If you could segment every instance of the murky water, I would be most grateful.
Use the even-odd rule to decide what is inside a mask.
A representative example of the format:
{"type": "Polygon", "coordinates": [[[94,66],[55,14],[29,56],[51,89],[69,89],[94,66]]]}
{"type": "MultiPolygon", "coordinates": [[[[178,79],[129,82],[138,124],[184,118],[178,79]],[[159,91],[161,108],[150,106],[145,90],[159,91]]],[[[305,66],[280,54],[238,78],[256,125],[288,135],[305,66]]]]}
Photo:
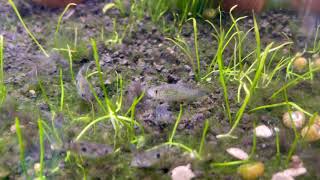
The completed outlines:
{"type": "MultiPolygon", "coordinates": [[[[257,1],[249,3],[240,0],[232,16],[228,13],[234,2],[230,0],[221,5],[221,13],[215,3],[207,1],[179,1],[179,3],[162,1],[117,1],[113,2],[93,0],[80,3],[61,16],[63,8],[50,8],[28,2],[15,2],[25,23],[42,48],[31,38],[8,1],[0,0],[0,34],[4,39],[3,62],[3,76],[0,70],[0,95],[4,100],[1,107],[0,120],[0,179],[80,179],[191,179],[271,179],[274,175],[294,177],[298,179],[317,179],[319,175],[320,134],[318,113],[320,106],[319,84],[320,46],[318,34],[320,7],[316,0],[294,1],[257,1]],[[227,152],[227,148],[239,148],[249,159],[241,160],[227,152]],[[254,128],[261,125],[268,129],[268,136],[260,137],[263,132],[253,134],[254,128]],[[283,115],[298,111],[304,115],[287,117],[283,115]],[[292,121],[299,123],[298,127],[292,127],[292,121]]],[[[70,1],[48,1],[37,1],[52,6],[64,6],[70,1]]]]}

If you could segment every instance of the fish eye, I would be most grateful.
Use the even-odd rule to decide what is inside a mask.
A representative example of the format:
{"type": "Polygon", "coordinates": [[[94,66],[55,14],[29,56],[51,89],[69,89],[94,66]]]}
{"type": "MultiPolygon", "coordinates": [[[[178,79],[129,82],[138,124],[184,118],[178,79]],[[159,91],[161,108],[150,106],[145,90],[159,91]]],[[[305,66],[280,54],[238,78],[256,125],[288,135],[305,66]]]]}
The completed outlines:
{"type": "Polygon", "coordinates": [[[159,160],[160,157],[160,153],[157,153],[156,156],[159,160]]]}
{"type": "Polygon", "coordinates": [[[81,151],[86,152],[87,150],[87,148],[86,147],[82,147],[81,150],[81,151]]]}
{"type": "Polygon", "coordinates": [[[155,90],[155,93],[158,94],[158,90],[155,90]]]}

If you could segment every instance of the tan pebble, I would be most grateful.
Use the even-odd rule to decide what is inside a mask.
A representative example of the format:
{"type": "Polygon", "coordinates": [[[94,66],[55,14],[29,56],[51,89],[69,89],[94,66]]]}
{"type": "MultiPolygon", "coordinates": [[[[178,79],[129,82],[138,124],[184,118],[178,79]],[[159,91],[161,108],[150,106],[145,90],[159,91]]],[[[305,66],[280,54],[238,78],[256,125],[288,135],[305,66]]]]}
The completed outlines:
{"type": "Polygon", "coordinates": [[[261,162],[256,162],[254,163],[250,163],[242,165],[238,168],[238,174],[245,180],[253,180],[258,178],[262,176],[263,176],[264,172],[264,164],[261,162]]]}
{"type": "Polygon", "coordinates": [[[320,140],[320,126],[318,124],[314,124],[309,127],[307,126],[302,129],[301,134],[304,139],[308,142],[312,142],[320,140]]]}
{"type": "Polygon", "coordinates": [[[303,57],[298,57],[294,60],[293,64],[293,68],[299,71],[301,71],[305,69],[308,63],[307,59],[303,57]]]}
{"type": "Polygon", "coordinates": [[[206,19],[211,19],[215,17],[217,13],[217,12],[218,11],[213,8],[208,8],[204,10],[202,14],[202,16],[206,19]]]}
{"type": "Polygon", "coordinates": [[[312,67],[318,69],[320,69],[320,58],[319,57],[315,59],[314,60],[312,63],[312,67]]]}
{"type": "Polygon", "coordinates": [[[293,128],[293,125],[294,124],[296,128],[300,129],[301,128],[302,128],[305,123],[306,120],[305,115],[303,112],[299,111],[294,111],[290,113],[288,112],[284,113],[283,118],[283,122],[285,126],[289,128],[293,128]],[[292,125],[292,121],[293,123],[292,125]]]}

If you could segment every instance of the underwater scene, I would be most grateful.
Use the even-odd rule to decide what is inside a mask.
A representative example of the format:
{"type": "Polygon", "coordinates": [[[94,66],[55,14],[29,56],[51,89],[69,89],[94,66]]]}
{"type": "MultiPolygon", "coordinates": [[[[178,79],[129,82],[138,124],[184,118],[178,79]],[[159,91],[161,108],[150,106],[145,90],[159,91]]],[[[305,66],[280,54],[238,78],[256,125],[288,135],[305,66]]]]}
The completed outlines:
{"type": "Polygon", "coordinates": [[[0,0],[0,179],[7,180],[74,180],[163,180],[295,180],[320,180],[320,109],[320,0],[0,0]]]}

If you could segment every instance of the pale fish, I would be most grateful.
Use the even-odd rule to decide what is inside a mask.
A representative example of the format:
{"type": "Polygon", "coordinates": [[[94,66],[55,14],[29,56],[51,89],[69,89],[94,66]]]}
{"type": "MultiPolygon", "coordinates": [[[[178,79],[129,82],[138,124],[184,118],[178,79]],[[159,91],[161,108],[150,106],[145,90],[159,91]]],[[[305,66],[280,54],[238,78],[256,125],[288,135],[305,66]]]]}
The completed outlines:
{"type": "Polygon", "coordinates": [[[197,99],[207,94],[205,91],[195,88],[191,88],[185,85],[181,84],[165,84],[163,85],[155,86],[148,89],[147,92],[147,96],[152,98],[158,100],[169,102],[177,102],[192,101],[197,99]]]}
{"type": "Polygon", "coordinates": [[[76,77],[76,85],[78,94],[80,95],[82,99],[88,102],[92,102],[94,99],[94,97],[90,89],[89,83],[86,77],[86,73],[89,68],[93,63],[94,62],[89,62],[91,63],[84,64],[80,69],[76,77]]]}
{"type": "Polygon", "coordinates": [[[162,163],[167,164],[171,162],[176,160],[176,158],[178,158],[181,152],[178,148],[167,145],[162,145],[139,153],[135,155],[131,162],[131,166],[141,168],[148,168],[153,167],[162,163]]]}
{"type": "Polygon", "coordinates": [[[113,152],[113,148],[111,146],[104,144],[95,143],[83,141],[78,141],[80,142],[72,142],[68,144],[67,149],[74,153],[85,157],[94,158],[98,158],[103,157],[113,152]]]}

